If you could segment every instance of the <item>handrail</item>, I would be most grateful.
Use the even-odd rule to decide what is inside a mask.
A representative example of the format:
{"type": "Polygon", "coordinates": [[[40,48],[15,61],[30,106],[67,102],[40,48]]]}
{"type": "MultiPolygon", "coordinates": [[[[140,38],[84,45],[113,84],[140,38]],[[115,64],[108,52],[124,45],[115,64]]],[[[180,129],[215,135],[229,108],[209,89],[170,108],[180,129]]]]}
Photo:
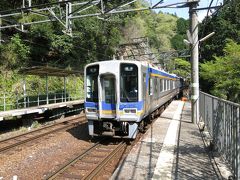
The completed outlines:
{"type": "Polygon", "coordinates": [[[217,150],[222,156],[229,164],[231,168],[236,179],[240,179],[240,105],[208,94],[200,91],[200,121],[203,121],[213,140],[213,143],[217,150]]]}
{"type": "Polygon", "coordinates": [[[49,92],[47,97],[47,94],[41,93],[34,94],[34,93],[30,95],[29,94],[25,95],[25,96],[21,94],[7,93],[0,95],[0,111],[4,111],[8,110],[19,109],[28,107],[44,105],[49,103],[50,104],[60,102],[64,102],[73,100],[82,99],[83,97],[83,92],[75,90],[71,91],[63,92],[65,91],[59,92],[49,92]]]}

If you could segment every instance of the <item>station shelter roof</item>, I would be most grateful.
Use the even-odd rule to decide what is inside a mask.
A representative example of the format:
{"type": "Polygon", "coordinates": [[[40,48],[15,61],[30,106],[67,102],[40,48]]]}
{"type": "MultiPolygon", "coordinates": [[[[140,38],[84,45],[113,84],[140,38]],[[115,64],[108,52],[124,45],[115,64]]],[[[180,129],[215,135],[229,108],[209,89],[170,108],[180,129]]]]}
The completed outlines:
{"type": "Polygon", "coordinates": [[[33,75],[46,76],[46,75],[50,76],[65,77],[71,75],[82,75],[84,74],[80,71],[69,70],[57,68],[56,67],[42,66],[34,66],[32,67],[24,68],[19,71],[19,73],[26,75],[33,75]]]}

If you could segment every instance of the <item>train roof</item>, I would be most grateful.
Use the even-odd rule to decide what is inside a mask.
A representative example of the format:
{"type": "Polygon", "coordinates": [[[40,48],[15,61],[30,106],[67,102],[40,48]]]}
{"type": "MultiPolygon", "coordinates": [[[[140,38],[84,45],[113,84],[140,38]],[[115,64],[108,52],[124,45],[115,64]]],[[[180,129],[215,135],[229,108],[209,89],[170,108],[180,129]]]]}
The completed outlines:
{"type": "Polygon", "coordinates": [[[112,62],[115,61],[120,64],[121,63],[132,63],[138,65],[142,65],[147,66],[149,67],[151,72],[154,73],[159,74],[165,76],[167,76],[171,78],[177,78],[177,79],[181,77],[179,77],[175,74],[171,74],[167,72],[162,69],[161,69],[155,65],[152,64],[147,61],[143,61],[129,60],[120,60],[112,59],[114,60],[108,60],[95,62],[88,64],[87,64],[85,68],[92,65],[102,64],[106,64],[110,61],[112,62]]]}
{"type": "Polygon", "coordinates": [[[114,59],[112,60],[108,60],[95,62],[87,64],[86,68],[88,66],[99,64],[104,64],[110,62],[108,61],[114,62],[115,61],[117,63],[124,63],[122,62],[127,63],[133,63],[138,65],[145,64],[147,65],[147,63],[143,63],[143,61],[129,60],[118,60],[114,59]]]}

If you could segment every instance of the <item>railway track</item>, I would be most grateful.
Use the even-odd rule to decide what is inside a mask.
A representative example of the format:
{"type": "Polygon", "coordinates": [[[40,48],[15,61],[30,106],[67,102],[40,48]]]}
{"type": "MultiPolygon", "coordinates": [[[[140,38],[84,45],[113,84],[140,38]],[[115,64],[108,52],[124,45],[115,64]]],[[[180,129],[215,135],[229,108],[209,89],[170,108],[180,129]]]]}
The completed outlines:
{"type": "Polygon", "coordinates": [[[53,133],[71,128],[76,126],[80,124],[86,123],[85,116],[83,115],[82,115],[69,119],[68,117],[66,121],[59,122],[48,126],[45,126],[36,130],[32,131],[16,136],[0,141],[0,153],[7,151],[15,147],[19,146],[28,142],[33,141],[37,139],[50,134],[53,133]]]}
{"type": "MultiPolygon", "coordinates": [[[[53,172],[45,178],[45,180],[62,179],[88,179],[86,180],[95,179],[100,179],[102,178],[97,175],[102,175],[103,170],[106,166],[111,160],[114,160],[114,157],[120,153],[124,148],[128,147],[133,147],[134,144],[139,141],[144,134],[145,133],[138,133],[138,135],[135,140],[131,142],[132,141],[121,141],[116,144],[106,144],[104,140],[97,143],[67,162],[58,169],[53,172]]],[[[147,126],[146,127],[146,131],[157,118],[162,112],[165,108],[163,106],[159,111],[152,116],[151,117],[149,121],[147,126]]],[[[109,141],[112,142],[112,139],[109,141]]]]}
{"type": "Polygon", "coordinates": [[[81,153],[73,159],[68,162],[61,167],[46,178],[47,180],[60,179],[92,179],[96,178],[101,171],[111,159],[112,159],[120,152],[127,146],[125,142],[121,141],[116,144],[104,144],[100,142],[97,143],[92,146],[88,149],[81,153]]]}

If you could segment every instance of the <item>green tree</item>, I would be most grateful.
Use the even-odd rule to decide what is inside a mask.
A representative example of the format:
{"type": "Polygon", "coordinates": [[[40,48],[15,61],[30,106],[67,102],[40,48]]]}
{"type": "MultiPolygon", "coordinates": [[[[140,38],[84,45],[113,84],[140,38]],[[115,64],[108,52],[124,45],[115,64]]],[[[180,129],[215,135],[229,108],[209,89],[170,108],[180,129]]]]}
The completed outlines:
{"type": "Polygon", "coordinates": [[[214,57],[214,60],[201,64],[201,77],[210,84],[212,84],[212,86],[210,90],[210,93],[222,98],[239,103],[240,101],[240,83],[239,79],[240,75],[240,45],[235,42],[231,40],[228,40],[226,45],[224,49],[224,56],[214,57]]]}
{"type": "Polygon", "coordinates": [[[147,28],[147,34],[145,34],[149,37],[150,43],[154,48],[159,49],[162,51],[168,51],[172,49],[171,39],[176,33],[176,27],[177,17],[173,16],[174,15],[160,13],[158,14],[154,14],[154,12],[151,16],[151,17],[146,16],[147,28]]]}
{"type": "Polygon", "coordinates": [[[4,71],[15,69],[17,68],[17,69],[25,65],[25,64],[29,57],[30,52],[30,48],[26,45],[23,42],[18,34],[15,34],[11,39],[9,43],[5,44],[0,46],[0,55],[1,63],[0,61],[1,70],[4,71]]]}
{"type": "Polygon", "coordinates": [[[182,78],[186,79],[186,81],[190,82],[191,66],[190,62],[186,60],[181,58],[178,58],[174,60],[175,66],[175,70],[173,70],[173,73],[178,75],[179,76],[184,77],[182,78]]]}
{"type": "Polygon", "coordinates": [[[176,35],[172,37],[171,42],[173,48],[177,50],[181,50],[186,49],[186,45],[183,42],[183,40],[187,38],[186,36],[186,32],[189,28],[189,21],[182,18],[179,18],[177,21],[177,26],[176,35]]]}
{"type": "MultiPolygon", "coordinates": [[[[62,68],[82,70],[86,64],[91,62],[111,59],[120,43],[125,42],[129,42],[131,38],[140,37],[148,37],[150,44],[155,52],[162,51],[168,51],[175,48],[172,44],[171,40],[182,28],[177,29],[178,18],[174,15],[159,13],[152,11],[116,14],[113,16],[106,16],[75,19],[73,22],[73,37],[69,36],[63,33],[63,28],[61,24],[57,22],[45,23],[24,27],[25,33],[20,32],[14,28],[1,31],[4,38],[5,42],[0,48],[0,56],[1,60],[0,65],[2,71],[1,76],[2,83],[1,87],[5,87],[5,91],[12,92],[16,92],[22,95],[22,77],[15,71],[22,67],[29,67],[37,65],[59,66],[62,68]]],[[[28,85],[27,89],[32,89],[33,94],[39,91],[44,93],[45,87],[45,79],[35,76],[28,76],[26,79],[28,85]]],[[[14,0],[1,0],[0,5],[1,9],[7,10],[21,7],[22,1],[14,0]]],[[[43,20],[41,16],[31,13],[23,15],[18,23],[27,22],[31,22],[37,20],[43,20]]],[[[55,78],[49,78],[49,87],[52,91],[61,89],[63,82],[55,78]]],[[[124,0],[115,0],[107,3],[106,8],[110,9],[114,7],[118,4],[124,2],[124,0]]],[[[32,0],[32,5],[56,2],[56,0],[32,0]]],[[[131,7],[145,7],[146,4],[137,2],[131,7]]],[[[6,25],[15,19],[4,18],[3,25],[6,25]]],[[[69,87],[76,87],[74,81],[70,81],[69,87]]],[[[97,9],[91,8],[85,11],[90,13],[97,9]]],[[[185,25],[180,23],[180,26],[185,25]]]]}
{"type": "Polygon", "coordinates": [[[223,56],[224,54],[224,48],[228,39],[232,39],[237,42],[239,43],[240,41],[240,8],[239,3],[240,5],[240,0],[231,0],[218,12],[219,13],[211,18],[209,18],[205,19],[200,27],[200,38],[201,38],[212,32],[213,32],[217,33],[213,37],[202,43],[200,51],[201,55],[201,59],[199,59],[203,62],[204,61],[211,60],[213,56],[223,56]]]}

